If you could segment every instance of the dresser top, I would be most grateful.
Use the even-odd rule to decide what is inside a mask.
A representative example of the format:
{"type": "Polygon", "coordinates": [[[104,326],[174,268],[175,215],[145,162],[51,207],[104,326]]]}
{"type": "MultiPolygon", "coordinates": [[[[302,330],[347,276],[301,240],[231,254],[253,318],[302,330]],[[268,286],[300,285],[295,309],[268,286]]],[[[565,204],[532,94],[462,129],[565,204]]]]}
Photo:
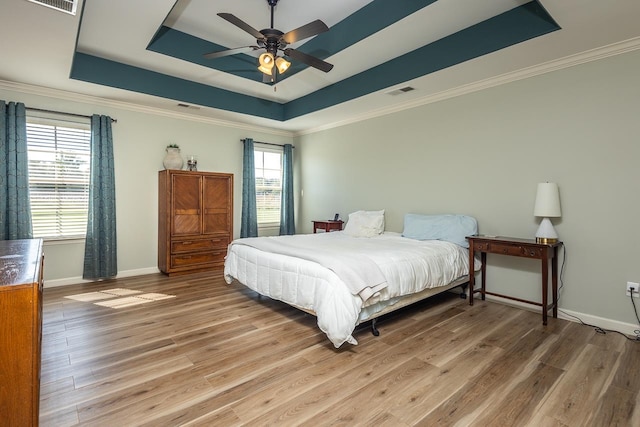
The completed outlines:
{"type": "Polygon", "coordinates": [[[22,239],[20,240],[4,240],[0,241],[0,286],[16,286],[35,283],[39,280],[40,259],[42,248],[42,239],[22,239]]]}

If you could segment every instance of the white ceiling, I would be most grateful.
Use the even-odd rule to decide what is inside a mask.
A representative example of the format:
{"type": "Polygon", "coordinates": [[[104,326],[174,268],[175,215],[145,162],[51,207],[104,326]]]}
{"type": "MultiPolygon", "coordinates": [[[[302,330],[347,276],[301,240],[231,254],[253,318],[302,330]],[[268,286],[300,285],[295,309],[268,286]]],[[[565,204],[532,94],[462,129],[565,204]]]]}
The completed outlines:
{"type": "MultiPolygon", "coordinates": [[[[85,53],[172,76],[276,102],[287,102],[318,90],[436,40],[520,5],[527,0],[439,0],[325,60],[335,65],[329,73],[308,68],[277,84],[275,92],[272,86],[147,50],[147,46],[160,26],[164,25],[229,48],[256,44],[251,36],[216,15],[220,12],[232,13],[258,30],[269,27],[270,13],[266,0],[109,0],[84,0],[87,6],[82,17],[63,13],[23,0],[1,0],[0,29],[4,41],[0,50],[0,83],[40,86],[127,104],[237,123],[241,125],[266,127],[296,133],[304,133],[390,112],[593,59],[638,48],[640,44],[640,0],[544,0],[540,2],[562,29],[383,90],[282,122],[208,107],[185,109],[178,107],[179,99],[167,99],[71,79],[69,77],[75,51],[85,53]],[[406,85],[414,87],[415,91],[392,97],[387,92],[406,85]]],[[[275,10],[275,27],[285,32],[321,18],[330,28],[372,0],[280,0],[275,10]]],[[[80,0],[78,11],[84,6],[80,0]]]]}

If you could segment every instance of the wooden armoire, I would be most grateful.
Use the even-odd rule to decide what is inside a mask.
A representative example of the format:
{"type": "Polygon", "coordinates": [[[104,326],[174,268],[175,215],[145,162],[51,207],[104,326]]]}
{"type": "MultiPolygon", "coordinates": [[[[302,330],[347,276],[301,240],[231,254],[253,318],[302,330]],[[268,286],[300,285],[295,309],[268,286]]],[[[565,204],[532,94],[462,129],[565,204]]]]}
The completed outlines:
{"type": "Polygon", "coordinates": [[[40,239],[0,240],[0,426],[37,426],[39,422],[40,382],[42,325],[43,259],[43,241],[40,239]]]}
{"type": "Polygon", "coordinates": [[[197,172],[177,170],[164,170],[159,172],[159,195],[158,266],[161,271],[169,275],[190,273],[208,270],[223,269],[227,248],[233,237],[233,174],[206,172],[197,172]]]}

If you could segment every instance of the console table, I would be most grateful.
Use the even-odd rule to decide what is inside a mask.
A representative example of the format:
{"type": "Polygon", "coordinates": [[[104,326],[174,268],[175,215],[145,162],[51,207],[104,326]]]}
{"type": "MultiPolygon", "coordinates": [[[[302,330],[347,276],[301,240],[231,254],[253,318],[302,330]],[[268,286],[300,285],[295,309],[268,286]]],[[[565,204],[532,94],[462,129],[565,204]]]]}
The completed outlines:
{"type": "Polygon", "coordinates": [[[469,244],[469,256],[470,266],[474,265],[473,261],[476,253],[480,253],[482,265],[481,270],[481,285],[480,289],[475,289],[475,275],[470,273],[469,280],[470,293],[469,304],[473,305],[474,293],[481,293],[481,297],[484,301],[486,294],[539,306],[542,308],[542,316],[543,324],[547,325],[547,311],[552,308],[553,317],[557,319],[558,285],[558,249],[562,246],[563,242],[549,243],[538,243],[532,239],[524,239],[509,237],[502,237],[477,235],[467,237],[469,244]],[[487,291],[486,286],[486,257],[488,253],[529,258],[541,260],[542,265],[541,272],[542,278],[541,282],[542,302],[536,302],[487,291]],[[548,305],[548,287],[549,265],[551,263],[551,274],[552,304],[548,305]]]}

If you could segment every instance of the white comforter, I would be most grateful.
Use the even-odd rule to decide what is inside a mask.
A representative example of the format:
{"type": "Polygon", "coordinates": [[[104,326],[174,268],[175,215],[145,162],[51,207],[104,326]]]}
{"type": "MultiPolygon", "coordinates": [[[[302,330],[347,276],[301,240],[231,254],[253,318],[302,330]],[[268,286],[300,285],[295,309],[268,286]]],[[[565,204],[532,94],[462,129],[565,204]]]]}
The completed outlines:
{"type": "MultiPolygon", "coordinates": [[[[239,239],[231,243],[225,262],[224,275],[228,284],[234,279],[261,294],[316,313],[319,328],[326,334],[337,349],[345,342],[358,344],[351,334],[357,325],[365,302],[358,295],[354,295],[335,272],[313,261],[259,250],[241,243],[243,239],[239,239]]],[[[310,235],[282,236],[268,239],[297,239],[299,244],[318,245],[325,249],[334,245],[337,253],[343,252],[345,248],[358,250],[375,262],[385,278],[387,285],[376,300],[385,301],[427,289],[446,285],[462,276],[468,275],[468,250],[452,243],[441,241],[420,241],[402,237],[397,233],[387,232],[372,238],[359,238],[351,237],[342,232],[333,232],[310,235]]]]}

